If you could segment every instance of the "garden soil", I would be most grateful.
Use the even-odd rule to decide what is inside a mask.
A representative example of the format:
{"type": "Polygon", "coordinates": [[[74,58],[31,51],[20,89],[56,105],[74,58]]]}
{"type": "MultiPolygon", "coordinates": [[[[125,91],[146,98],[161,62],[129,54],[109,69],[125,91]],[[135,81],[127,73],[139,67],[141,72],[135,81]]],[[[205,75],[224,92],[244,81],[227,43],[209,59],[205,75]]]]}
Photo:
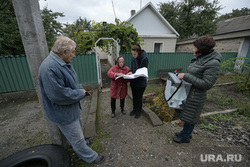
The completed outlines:
{"type": "MultiPolygon", "coordinates": [[[[138,120],[128,115],[132,108],[132,102],[130,98],[126,98],[126,104],[125,109],[128,114],[124,115],[121,114],[119,106],[119,100],[117,100],[116,118],[111,118],[110,100],[109,89],[103,89],[99,94],[98,108],[99,107],[98,139],[103,148],[102,154],[106,157],[104,163],[95,166],[130,167],[148,167],[155,166],[159,167],[172,166],[213,166],[221,164],[226,166],[233,163],[231,162],[221,162],[219,158],[216,162],[208,162],[207,156],[213,155],[218,158],[222,155],[223,160],[226,160],[226,153],[234,156],[238,155],[237,159],[242,158],[240,162],[232,162],[237,166],[248,166],[250,157],[246,147],[233,146],[225,142],[217,140],[209,131],[203,130],[197,127],[194,132],[190,143],[178,144],[172,141],[175,132],[179,132],[182,128],[177,125],[169,123],[165,123],[161,126],[153,127],[149,119],[143,114],[138,120]]],[[[11,101],[10,98],[1,98],[0,109],[1,128],[0,131],[0,159],[4,158],[16,152],[33,146],[50,143],[46,125],[40,106],[34,92],[29,91],[20,95],[20,93],[9,95],[13,97],[11,101]]],[[[83,115],[87,114],[91,97],[83,100],[83,104],[84,108],[83,115]]]]}

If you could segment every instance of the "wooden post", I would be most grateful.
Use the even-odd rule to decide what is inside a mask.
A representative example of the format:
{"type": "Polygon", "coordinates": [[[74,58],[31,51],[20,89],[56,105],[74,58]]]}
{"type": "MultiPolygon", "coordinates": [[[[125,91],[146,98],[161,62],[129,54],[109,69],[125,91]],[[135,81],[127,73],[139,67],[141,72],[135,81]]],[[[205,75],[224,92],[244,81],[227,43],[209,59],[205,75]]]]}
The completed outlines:
{"type": "Polygon", "coordinates": [[[42,103],[41,95],[38,77],[38,73],[40,65],[44,59],[48,56],[49,53],[46,39],[40,10],[38,0],[12,0],[21,36],[29,66],[38,97],[40,105],[42,106],[42,111],[44,115],[46,122],[51,141],[54,145],[55,144],[63,145],[64,147],[68,146],[65,138],[60,131],[57,126],[56,126],[51,122],[48,119],[45,115],[44,110],[42,103]]]}

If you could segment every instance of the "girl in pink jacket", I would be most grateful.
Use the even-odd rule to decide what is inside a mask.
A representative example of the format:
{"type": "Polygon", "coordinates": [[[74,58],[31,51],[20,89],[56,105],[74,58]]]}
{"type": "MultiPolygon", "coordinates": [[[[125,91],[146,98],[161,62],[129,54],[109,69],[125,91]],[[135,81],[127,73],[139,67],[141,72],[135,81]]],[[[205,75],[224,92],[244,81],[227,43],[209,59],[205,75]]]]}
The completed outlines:
{"type": "Polygon", "coordinates": [[[130,81],[121,77],[117,79],[116,78],[116,77],[125,75],[129,73],[130,71],[129,67],[126,66],[124,57],[120,56],[117,59],[117,64],[110,68],[108,72],[107,73],[108,76],[111,80],[110,90],[111,102],[111,107],[112,113],[111,115],[113,119],[115,116],[116,102],[116,98],[117,100],[120,96],[120,105],[122,114],[124,115],[127,113],[124,111],[124,107],[125,99],[127,95],[127,82],[129,82],[130,81]]]}

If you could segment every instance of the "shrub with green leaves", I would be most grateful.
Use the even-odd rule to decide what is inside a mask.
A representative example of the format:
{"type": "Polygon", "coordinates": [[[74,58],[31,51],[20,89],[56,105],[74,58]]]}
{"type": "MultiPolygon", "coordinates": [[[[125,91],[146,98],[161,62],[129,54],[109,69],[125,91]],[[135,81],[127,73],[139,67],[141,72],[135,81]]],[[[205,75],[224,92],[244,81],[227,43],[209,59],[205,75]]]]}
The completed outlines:
{"type": "Polygon", "coordinates": [[[176,120],[177,116],[177,115],[174,109],[169,108],[167,103],[165,99],[164,100],[164,95],[162,91],[156,91],[155,93],[148,96],[143,100],[146,102],[144,102],[146,106],[156,113],[159,118],[163,121],[168,122],[172,122],[170,121],[176,120]]]}
{"type": "MultiPolygon", "coordinates": [[[[85,54],[91,51],[92,51],[95,46],[95,42],[100,38],[112,38],[117,41],[120,47],[120,52],[122,53],[126,53],[130,52],[132,46],[136,44],[142,44],[143,39],[139,37],[137,32],[136,30],[131,23],[125,21],[121,22],[120,21],[119,19],[116,19],[116,24],[108,23],[106,24],[106,28],[104,31],[103,27],[103,23],[101,22],[97,23],[93,21],[91,26],[87,28],[78,28],[73,31],[69,31],[67,35],[74,40],[77,44],[76,50],[76,54],[85,54]]],[[[107,53],[112,54],[112,52],[110,48],[116,48],[116,45],[113,40],[102,40],[97,43],[98,47],[102,48],[103,51],[107,53]]],[[[70,25],[67,26],[70,27],[70,25]]]]}
{"type": "Polygon", "coordinates": [[[245,92],[246,94],[250,93],[250,84],[249,80],[250,76],[250,58],[242,57],[236,57],[238,58],[233,58],[223,62],[221,65],[221,68],[234,74],[234,80],[239,83],[237,85],[237,90],[240,91],[245,92]]]}

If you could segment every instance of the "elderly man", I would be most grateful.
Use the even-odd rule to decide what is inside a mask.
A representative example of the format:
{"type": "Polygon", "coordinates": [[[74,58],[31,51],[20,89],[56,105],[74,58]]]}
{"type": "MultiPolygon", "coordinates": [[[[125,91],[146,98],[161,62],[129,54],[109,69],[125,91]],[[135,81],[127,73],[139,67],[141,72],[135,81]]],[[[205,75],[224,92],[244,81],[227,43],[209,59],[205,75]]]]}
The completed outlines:
{"type": "Polygon", "coordinates": [[[72,40],[70,38],[61,36],[55,42],[51,52],[48,56],[42,63],[39,70],[39,81],[41,89],[42,99],[45,112],[48,119],[58,126],[58,127],[71,144],[74,150],[81,159],[88,163],[92,163],[99,164],[104,161],[104,156],[98,154],[89,147],[88,147],[84,138],[82,126],[80,100],[84,98],[86,94],[85,90],[79,82],[75,71],[70,63],[75,56],[74,54],[76,45],[76,43],[72,40]]]}

